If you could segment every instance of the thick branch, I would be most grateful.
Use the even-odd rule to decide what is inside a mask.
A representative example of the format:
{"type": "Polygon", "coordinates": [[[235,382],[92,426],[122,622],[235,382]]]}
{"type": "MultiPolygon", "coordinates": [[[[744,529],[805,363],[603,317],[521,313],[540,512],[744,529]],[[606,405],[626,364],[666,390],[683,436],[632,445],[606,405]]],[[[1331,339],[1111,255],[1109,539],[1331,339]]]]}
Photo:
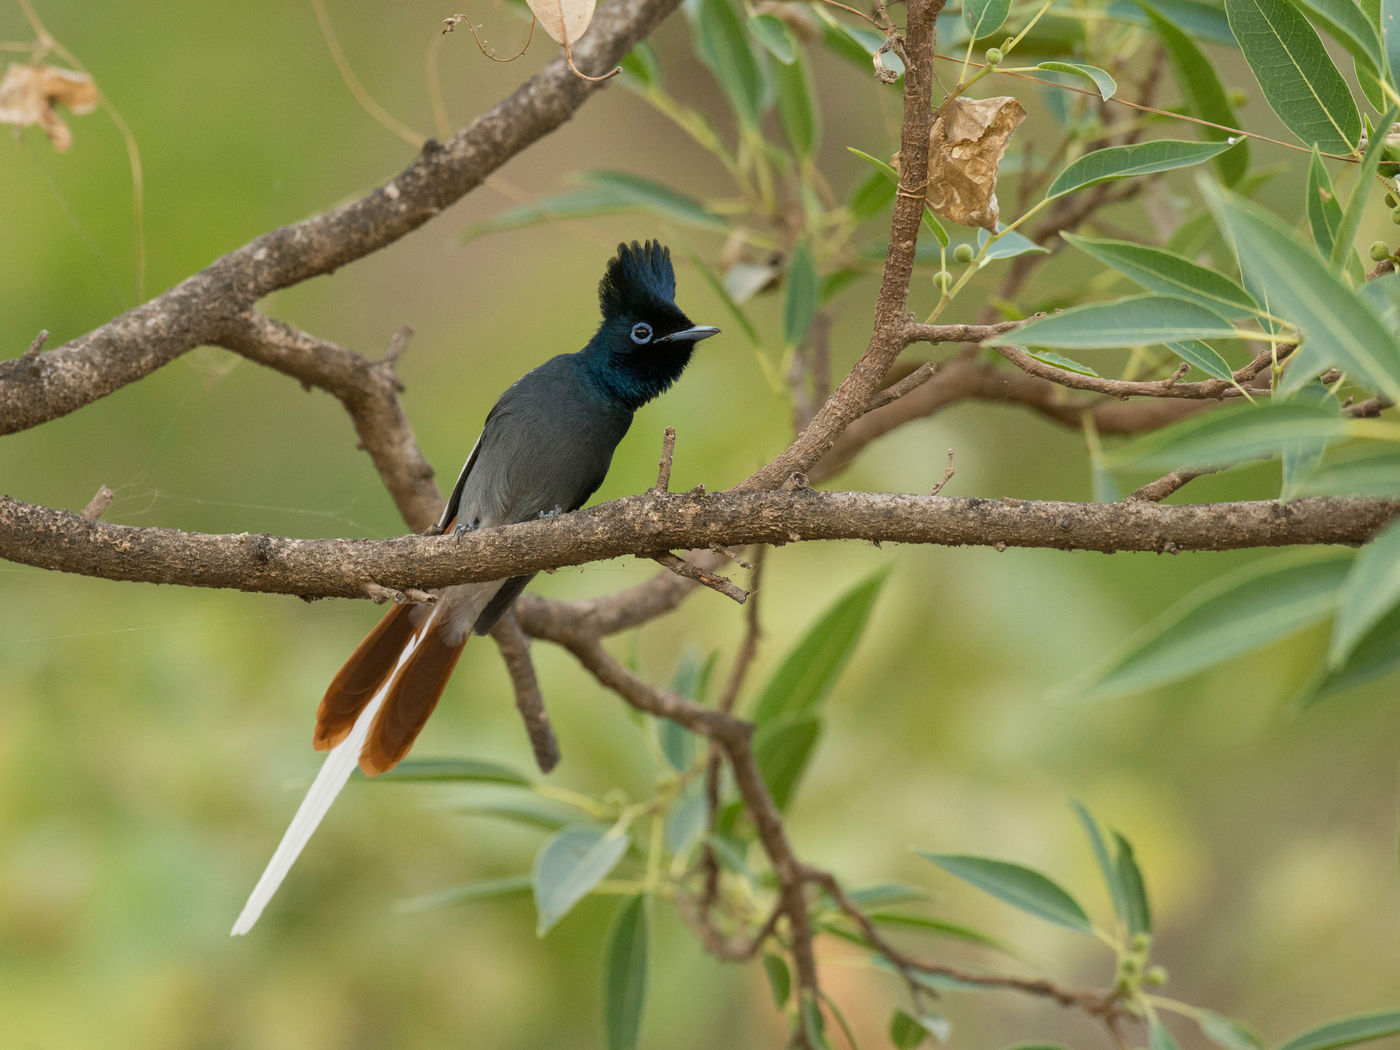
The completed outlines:
{"type": "Polygon", "coordinates": [[[1166,506],[1147,502],[1089,504],[798,490],[633,496],[560,517],[456,536],[408,536],[385,540],[304,540],[260,534],[216,535],[114,525],[0,496],[0,556],[17,563],[105,578],[324,597],[365,597],[370,587],[433,588],[464,581],[494,579],[652,550],[845,539],[954,545],[1018,546],[1107,552],[1213,550],[1305,544],[1359,544],[1370,538],[1400,510],[1400,505],[1380,500],[1315,498],[1283,504],[1271,501],[1166,506]]]}
{"type": "MultiPolygon", "coordinates": [[[[271,231],[223,257],[171,289],[93,331],[51,351],[0,363],[0,434],[26,429],[75,410],[147,375],[195,346],[218,341],[241,314],[269,293],[333,271],[405,236],[462,197],[502,164],[567,121],[599,85],[576,77],[561,56],[444,144],[429,140],[411,164],[392,180],[362,198],[327,213],[271,231]]],[[[613,0],[600,8],[589,30],[573,50],[575,63],[588,72],[611,69],[624,54],[678,5],[678,0],[613,0]]]]}

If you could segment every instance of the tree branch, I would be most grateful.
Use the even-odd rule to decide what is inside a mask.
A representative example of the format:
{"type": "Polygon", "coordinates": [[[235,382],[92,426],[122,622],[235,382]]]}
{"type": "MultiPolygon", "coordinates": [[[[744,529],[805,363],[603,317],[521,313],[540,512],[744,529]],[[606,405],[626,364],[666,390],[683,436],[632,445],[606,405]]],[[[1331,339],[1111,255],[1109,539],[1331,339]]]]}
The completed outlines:
{"type": "Polygon", "coordinates": [[[952,545],[1016,546],[1105,552],[1215,550],[1306,544],[1362,544],[1395,516],[1400,504],[1375,499],[1331,498],[1168,506],[1142,501],[1101,504],[797,490],[632,496],[559,517],[455,536],[407,536],[384,540],[298,539],[261,534],[215,535],[110,524],[0,496],[0,557],[22,564],[104,578],[320,597],[364,597],[369,586],[430,589],[466,581],[489,580],[653,550],[845,539],[952,545]]]}

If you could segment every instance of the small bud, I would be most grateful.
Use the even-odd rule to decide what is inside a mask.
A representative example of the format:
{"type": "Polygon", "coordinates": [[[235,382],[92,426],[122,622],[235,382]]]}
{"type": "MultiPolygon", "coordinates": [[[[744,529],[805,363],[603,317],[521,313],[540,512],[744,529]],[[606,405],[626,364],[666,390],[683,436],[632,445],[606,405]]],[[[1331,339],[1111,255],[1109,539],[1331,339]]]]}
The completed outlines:
{"type": "Polygon", "coordinates": [[[1152,987],[1160,987],[1166,984],[1168,977],[1168,973],[1165,967],[1158,965],[1154,965],[1147,970],[1142,979],[1142,984],[1152,987]]]}
{"type": "Polygon", "coordinates": [[[1132,940],[1132,950],[1136,952],[1145,952],[1151,946],[1151,934],[1142,932],[1135,935],[1132,940]]]}
{"type": "Polygon", "coordinates": [[[1004,52],[999,48],[992,47],[986,50],[984,57],[987,64],[991,66],[995,66],[1001,63],[1004,58],[1004,52]]]}
{"type": "Polygon", "coordinates": [[[945,270],[941,270],[934,274],[933,280],[935,284],[941,291],[946,292],[951,284],[951,274],[945,270]]]}
{"type": "Polygon", "coordinates": [[[1391,222],[1400,226],[1400,208],[1397,208],[1391,212],[1391,222]]]}
{"type": "Polygon", "coordinates": [[[975,254],[973,247],[969,244],[965,243],[960,243],[954,250],[954,259],[960,263],[967,263],[971,262],[975,254]]]}
{"type": "Polygon", "coordinates": [[[1120,961],[1119,966],[1120,974],[1126,977],[1131,977],[1137,975],[1141,972],[1141,961],[1136,955],[1126,955],[1120,961]]]}
{"type": "Polygon", "coordinates": [[[1369,256],[1372,261],[1379,262],[1389,258],[1390,254],[1390,250],[1384,241],[1377,240],[1370,245],[1369,252],[1369,256]]]}

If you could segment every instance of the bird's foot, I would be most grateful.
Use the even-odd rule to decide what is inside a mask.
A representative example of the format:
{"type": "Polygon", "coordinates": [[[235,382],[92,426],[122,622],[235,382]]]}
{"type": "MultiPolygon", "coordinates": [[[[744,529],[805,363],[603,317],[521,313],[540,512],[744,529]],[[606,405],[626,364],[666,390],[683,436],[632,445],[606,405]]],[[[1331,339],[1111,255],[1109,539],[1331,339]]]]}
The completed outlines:
{"type": "Polygon", "coordinates": [[[459,521],[451,530],[454,536],[461,537],[471,532],[476,531],[479,527],[479,521],[474,521],[469,523],[464,521],[459,521]]]}
{"type": "Polygon", "coordinates": [[[548,510],[539,511],[538,518],[543,519],[551,519],[563,513],[563,509],[559,504],[548,510]]]}

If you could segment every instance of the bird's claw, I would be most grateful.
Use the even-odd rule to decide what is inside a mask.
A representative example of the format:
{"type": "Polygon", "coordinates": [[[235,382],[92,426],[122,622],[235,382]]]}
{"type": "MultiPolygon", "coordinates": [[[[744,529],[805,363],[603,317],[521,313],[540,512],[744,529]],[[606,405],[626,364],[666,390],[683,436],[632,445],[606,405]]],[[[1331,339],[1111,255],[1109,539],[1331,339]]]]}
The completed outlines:
{"type": "Polygon", "coordinates": [[[451,530],[453,535],[457,537],[461,537],[476,530],[479,525],[475,522],[470,523],[464,522],[458,522],[451,530]]]}
{"type": "Polygon", "coordinates": [[[562,506],[556,504],[553,508],[546,510],[541,510],[538,514],[538,519],[551,519],[563,513],[562,506]]]}

